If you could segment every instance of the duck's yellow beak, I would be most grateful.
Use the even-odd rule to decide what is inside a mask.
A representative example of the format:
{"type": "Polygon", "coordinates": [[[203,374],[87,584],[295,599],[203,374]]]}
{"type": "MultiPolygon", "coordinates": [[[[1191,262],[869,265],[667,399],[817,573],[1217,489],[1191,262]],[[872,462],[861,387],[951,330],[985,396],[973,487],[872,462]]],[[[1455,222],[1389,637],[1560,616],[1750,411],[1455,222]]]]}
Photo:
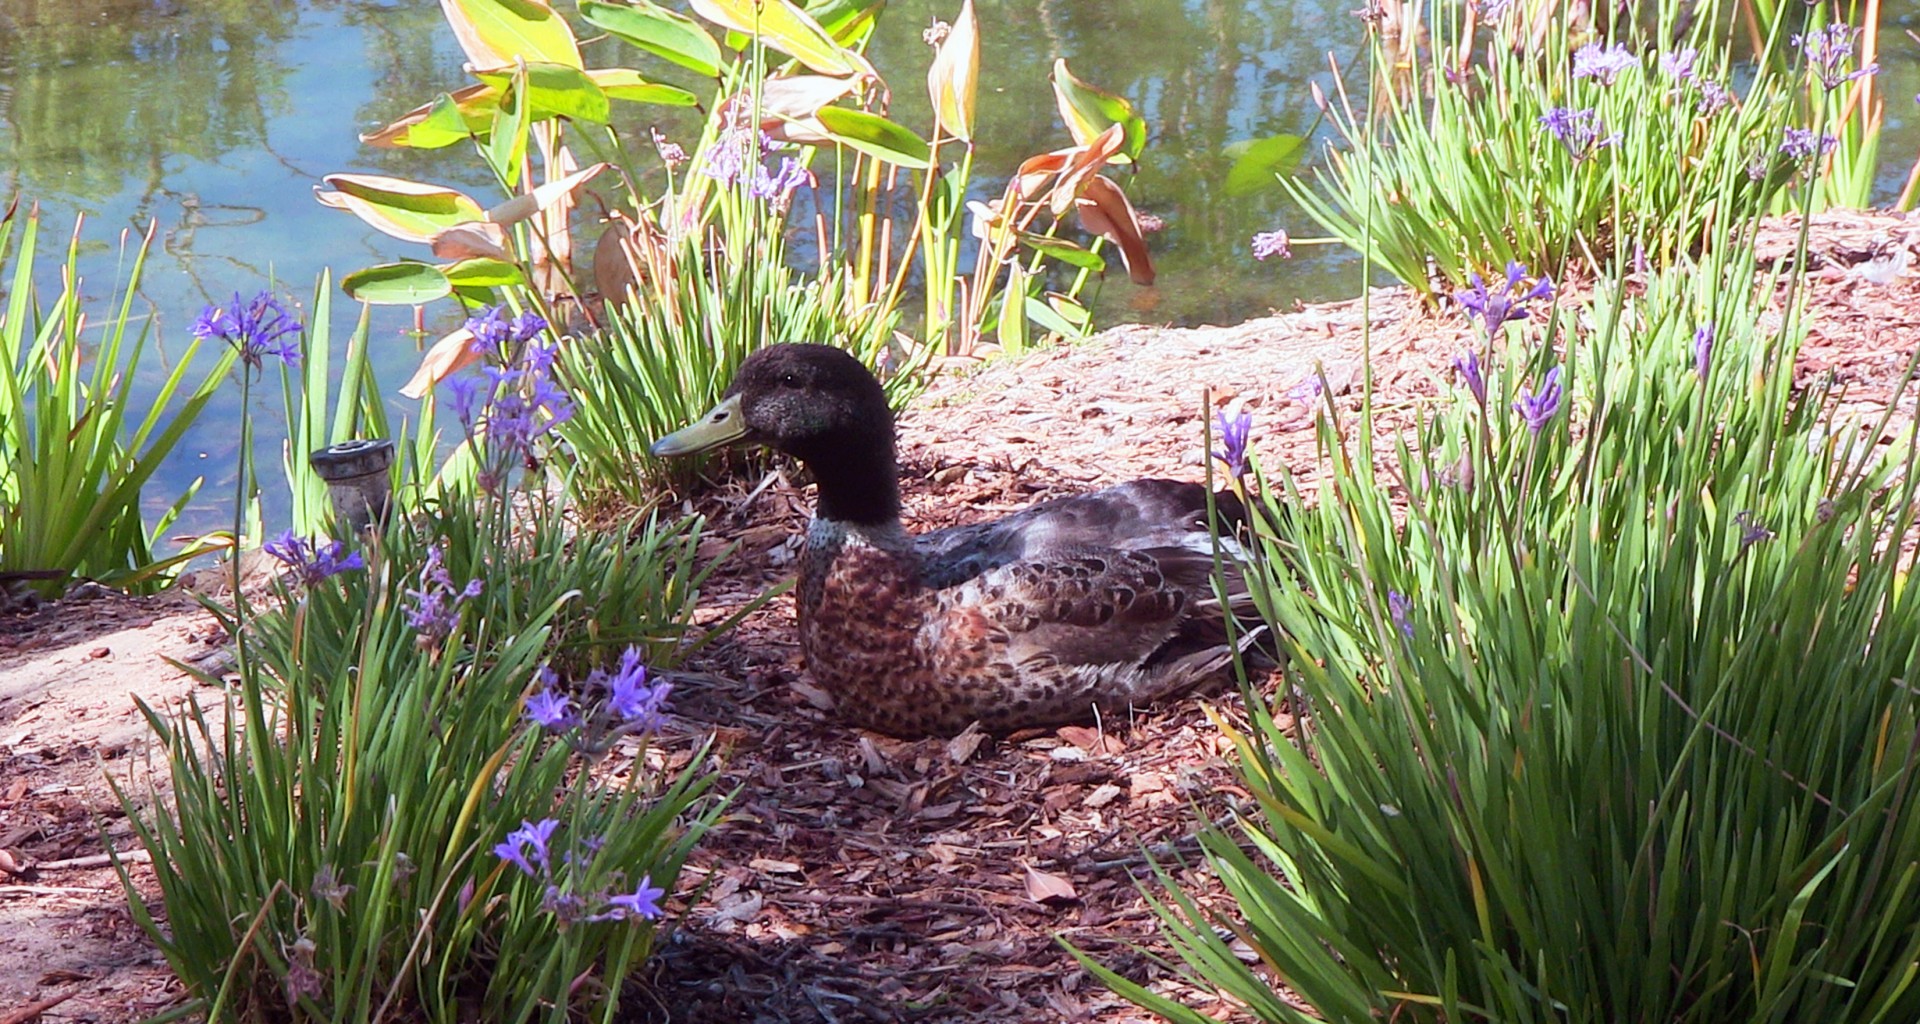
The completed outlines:
{"type": "Polygon", "coordinates": [[[742,414],[740,396],[736,394],[726,398],[695,422],[656,441],[649,450],[654,457],[669,457],[689,455],[711,450],[741,439],[749,432],[742,414]]]}

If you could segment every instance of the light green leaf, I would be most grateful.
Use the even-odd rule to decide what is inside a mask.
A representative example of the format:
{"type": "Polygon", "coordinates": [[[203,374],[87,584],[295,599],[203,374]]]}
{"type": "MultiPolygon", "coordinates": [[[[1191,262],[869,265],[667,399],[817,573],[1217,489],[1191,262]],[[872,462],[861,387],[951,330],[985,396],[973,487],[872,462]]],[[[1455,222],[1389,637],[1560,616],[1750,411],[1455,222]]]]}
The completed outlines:
{"type": "Polygon", "coordinates": [[[322,179],[333,191],[316,188],[316,198],[324,205],[354,213],[377,230],[404,240],[429,243],[435,235],[454,225],[484,219],[484,210],[477,202],[457,190],[378,175],[334,174],[322,179]]]}
{"type": "Polygon", "coordinates": [[[914,169],[926,169],[931,165],[930,145],[910,130],[883,117],[868,112],[838,107],[822,107],[815,116],[837,142],[886,162],[914,169]]]}
{"type": "Polygon", "coordinates": [[[341,282],[342,291],[356,300],[376,304],[401,305],[419,305],[446,296],[453,288],[444,272],[439,267],[417,262],[400,262],[373,266],[347,275],[341,282]]]}
{"type": "Polygon", "coordinates": [[[1146,139],[1146,124],[1127,99],[1086,84],[1071,73],[1064,59],[1057,59],[1050,75],[1060,113],[1076,143],[1085,146],[1094,140],[1112,124],[1123,125],[1124,140],[1119,153],[1112,158],[1115,163],[1129,162],[1143,151],[1146,139]]]}
{"type": "Polygon", "coordinates": [[[513,263],[491,258],[478,257],[458,261],[438,269],[453,288],[491,287],[521,284],[525,278],[513,263]]]}
{"type": "Polygon", "coordinates": [[[1261,139],[1236,142],[1225,147],[1224,154],[1234,159],[1222,186],[1227,195],[1236,197],[1249,195],[1277,184],[1277,176],[1289,174],[1298,167],[1307,150],[1305,140],[1300,136],[1284,134],[1261,139]]]}
{"type": "Polygon", "coordinates": [[[1069,240],[1022,231],[1016,238],[1020,243],[1049,257],[1079,268],[1098,273],[1107,269],[1104,257],[1069,240]]]}
{"type": "Polygon", "coordinates": [[[591,69],[586,75],[611,99],[682,107],[698,105],[697,97],[686,90],[666,84],[648,81],[637,71],[623,68],[591,69]]]}
{"type": "Polygon", "coordinates": [[[443,11],[471,65],[487,69],[513,66],[517,60],[547,62],[579,68],[584,66],[571,28],[541,0],[439,0],[443,11]]]}
{"type": "Polygon", "coordinates": [[[872,71],[864,59],[842,48],[818,23],[789,0],[691,0],[691,6],[698,15],[720,26],[748,35],[757,32],[768,45],[794,57],[818,73],[839,76],[872,71]]]}
{"type": "MultiPolygon", "coordinates": [[[[590,74],[575,67],[544,62],[529,62],[525,65],[527,106],[531,120],[559,116],[600,124],[606,123],[609,116],[608,96],[590,74]]],[[[514,80],[517,69],[475,71],[475,76],[502,94],[514,80]]]]}
{"type": "Polygon", "coordinates": [[[580,6],[583,17],[590,23],[639,48],[706,77],[718,78],[723,57],[720,48],[713,38],[692,19],[644,0],[639,4],[608,3],[597,0],[583,0],[580,6]]]}

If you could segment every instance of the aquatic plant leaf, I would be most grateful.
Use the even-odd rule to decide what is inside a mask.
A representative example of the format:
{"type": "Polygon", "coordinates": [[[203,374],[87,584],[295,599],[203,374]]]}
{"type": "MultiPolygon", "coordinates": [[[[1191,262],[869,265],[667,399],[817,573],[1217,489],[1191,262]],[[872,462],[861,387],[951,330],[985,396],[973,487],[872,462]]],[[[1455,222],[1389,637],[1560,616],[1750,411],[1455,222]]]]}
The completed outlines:
{"type": "Polygon", "coordinates": [[[1020,232],[1017,236],[1018,242],[1048,257],[1069,265],[1095,272],[1104,272],[1107,263],[1102,256],[1069,240],[1030,232],[1020,232]]]}
{"type": "Polygon", "coordinates": [[[1278,176],[1288,174],[1298,167],[1306,152],[1306,142],[1301,136],[1284,134],[1261,139],[1236,142],[1225,147],[1224,154],[1234,160],[1224,180],[1223,189],[1228,196],[1246,196],[1276,185],[1278,176]]]}
{"type": "MultiPolygon", "coordinates": [[[[814,115],[823,107],[850,93],[858,85],[859,78],[813,75],[769,76],[761,85],[757,110],[759,126],[774,140],[811,145],[827,144],[835,141],[814,115]]],[[[745,91],[729,95],[720,108],[722,122],[754,117],[754,97],[745,91]]]]}
{"type": "Polygon", "coordinates": [[[455,189],[378,175],[352,174],[334,174],[323,177],[323,184],[333,187],[331,192],[316,186],[316,199],[324,205],[353,213],[374,228],[393,237],[427,244],[442,231],[457,224],[483,220],[486,213],[476,201],[455,189]]]}
{"type": "Polygon", "coordinates": [[[1111,125],[1121,125],[1125,134],[1124,144],[1113,158],[1114,162],[1129,162],[1143,151],[1146,139],[1146,122],[1135,112],[1131,103],[1124,98],[1089,85],[1073,75],[1063,58],[1056,60],[1050,75],[1060,113],[1071,135],[1078,144],[1087,145],[1111,125]]]}
{"type": "Polygon", "coordinates": [[[476,257],[510,260],[513,256],[507,248],[504,229],[496,224],[476,221],[453,226],[434,236],[430,242],[434,256],[444,259],[461,259],[476,257]]]}
{"type": "Polygon", "coordinates": [[[494,225],[509,225],[523,221],[557,202],[606,169],[610,164],[599,162],[538,186],[528,193],[517,196],[493,207],[486,214],[486,219],[494,225]]]}
{"type": "Polygon", "coordinates": [[[859,55],[843,48],[817,22],[789,0],[689,0],[696,14],[718,25],[750,36],[757,31],[766,44],[797,59],[813,71],[828,75],[875,74],[870,65],[859,55]]]}
{"type": "Polygon", "coordinates": [[[1096,176],[1085,182],[1076,201],[1076,211],[1083,227],[1112,241],[1118,248],[1133,283],[1144,286],[1151,285],[1156,276],[1137,216],[1126,196],[1117,184],[1104,176],[1096,176]]]}
{"type": "Polygon", "coordinates": [[[474,334],[463,325],[439,340],[425,352],[413,376],[398,390],[405,398],[422,399],[441,380],[460,370],[481,360],[482,355],[474,349],[474,334]]]}
{"type": "Polygon", "coordinates": [[[1123,127],[1115,123],[1109,126],[1088,144],[1066,153],[1067,158],[1060,170],[1059,176],[1049,196],[1050,207],[1054,216],[1061,216],[1070,208],[1088,180],[1116,157],[1124,140],[1123,127]]]}
{"type": "Polygon", "coordinates": [[[453,286],[440,268],[429,264],[407,261],[369,267],[345,276],[341,283],[342,291],[356,300],[372,304],[395,305],[419,305],[446,296],[453,286]]]}
{"type": "Polygon", "coordinates": [[[480,68],[510,67],[518,60],[553,63],[579,68],[584,66],[573,31],[543,0],[440,0],[440,5],[470,64],[480,68]]]}
{"type": "Polygon", "coordinates": [[[636,47],[703,76],[718,79],[723,58],[718,43],[691,18],[644,0],[638,4],[609,3],[598,0],[583,0],[579,9],[587,21],[636,47]]]}
{"type": "Polygon", "coordinates": [[[480,288],[516,285],[524,282],[524,276],[516,265],[506,260],[487,257],[474,257],[460,260],[440,268],[451,286],[455,288],[480,288]]]}
{"type": "Polygon", "coordinates": [[[670,106],[696,106],[699,100],[693,93],[674,86],[647,80],[638,71],[622,68],[589,69],[586,74],[610,99],[670,106]]]}
{"type": "Polygon", "coordinates": [[[870,35],[878,13],[884,8],[886,0],[828,0],[824,3],[809,3],[806,10],[837,43],[845,47],[853,47],[870,35]]]}
{"type": "Polygon", "coordinates": [[[915,169],[927,169],[931,162],[930,144],[907,128],[878,115],[863,111],[837,107],[824,107],[815,116],[835,141],[889,163],[915,169]]]}
{"type": "MultiPolygon", "coordinates": [[[[527,110],[532,120],[556,116],[603,124],[609,119],[610,106],[607,94],[588,73],[576,67],[546,62],[525,62],[527,110]]],[[[473,72],[481,81],[503,92],[520,72],[515,66],[473,72]]]]}
{"type": "Polygon", "coordinates": [[[937,130],[963,141],[971,141],[976,109],[980,46],[973,0],[964,0],[962,8],[928,70],[928,86],[937,130]]]}
{"type": "Polygon", "coordinates": [[[427,149],[443,148],[464,141],[477,134],[484,134],[491,117],[491,105],[497,97],[497,91],[481,84],[442,94],[430,102],[415,108],[376,132],[360,134],[359,141],[384,148],[401,147],[427,149]]]}
{"type": "Polygon", "coordinates": [[[527,74],[523,65],[515,70],[511,86],[504,91],[494,112],[490,134],[482,150],[491,168],[509,189],[517,186],[526,154],[531,120],[526,99],[527,74]]]}

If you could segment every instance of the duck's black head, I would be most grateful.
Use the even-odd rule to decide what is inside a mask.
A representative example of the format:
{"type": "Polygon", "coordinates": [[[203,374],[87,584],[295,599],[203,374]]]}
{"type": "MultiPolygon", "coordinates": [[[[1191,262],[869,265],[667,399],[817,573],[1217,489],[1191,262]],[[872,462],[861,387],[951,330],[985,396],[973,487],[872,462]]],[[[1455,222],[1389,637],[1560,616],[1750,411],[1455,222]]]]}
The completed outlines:
{"type": "Polygon", "coordinates": [[[820,516],[834,520],[876,524],[897,519],[899,504],[895,474],[893,417],[880,382],[856,359],[842,349],[820,344],[781,344],[758,351],[745,361],[718,405],[694,423],[655,442],[650,451],[660,457],[691,454],[738,442],[762,444],[806,462],[819,484],[820,516]]]}

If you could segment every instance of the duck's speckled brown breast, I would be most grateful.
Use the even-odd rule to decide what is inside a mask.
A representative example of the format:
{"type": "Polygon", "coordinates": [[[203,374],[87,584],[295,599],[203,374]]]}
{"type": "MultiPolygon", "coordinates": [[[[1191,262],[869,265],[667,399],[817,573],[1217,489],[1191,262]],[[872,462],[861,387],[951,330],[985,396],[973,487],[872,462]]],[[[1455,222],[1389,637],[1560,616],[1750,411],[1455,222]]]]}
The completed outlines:
{"type": "Polygon", "coordinates": [[[914,735],[939,729],[951,715],[918,637],[934,597],[916,582],[917,562],[913,555],[856,543],[811,544],[800,565],[798,612],[801,644],[815,681],[835,698],[837,714],[853,723],[895,735],[914,735]]]}

